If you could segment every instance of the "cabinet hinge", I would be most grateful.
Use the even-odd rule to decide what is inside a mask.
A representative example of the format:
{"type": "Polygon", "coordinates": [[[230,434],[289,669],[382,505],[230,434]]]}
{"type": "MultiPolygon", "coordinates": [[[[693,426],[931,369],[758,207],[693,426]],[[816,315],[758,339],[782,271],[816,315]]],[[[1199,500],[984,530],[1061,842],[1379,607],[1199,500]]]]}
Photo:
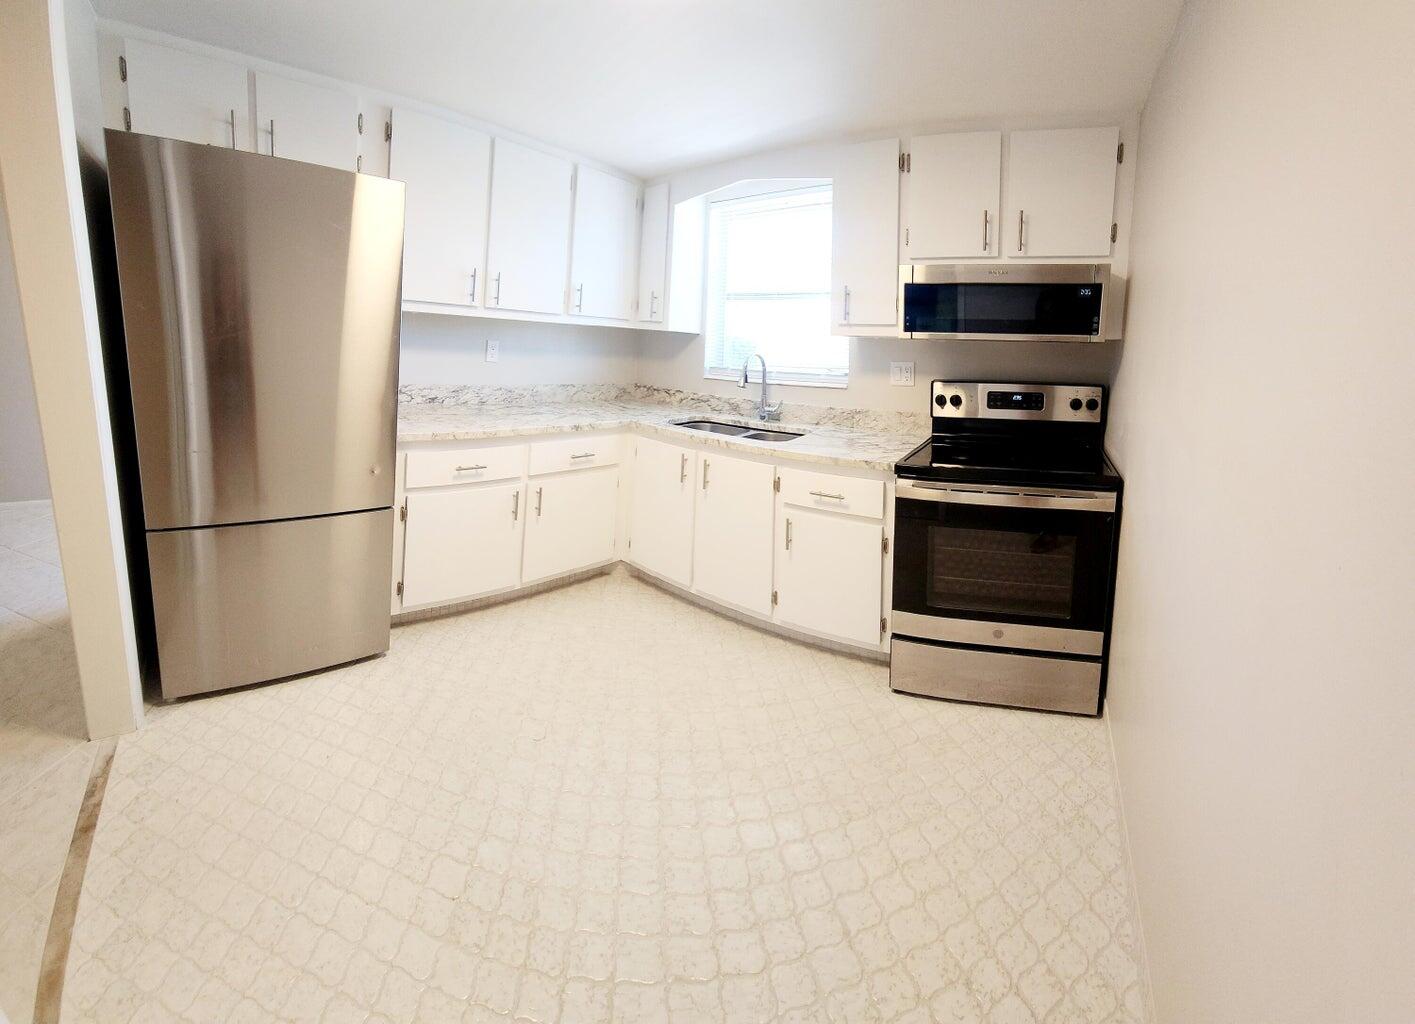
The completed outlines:
{"type": "Polygon", "coordinates": [[[887,620],[883,616],[880,620],[880,633],[882,638],[887,632],[887,620]]]}
{"type": "Polygon", "coordinates": [[[391,142],[393,128],[391,120],[385,122],[385,142],[391,142]]]}
{"type": "Polygon", "coordinates": [[[125,82],[128,80],[128,75],[126,57],[120,54],[119,62],[120,81],[125,82]]]}
{"type": "Polygon", "coordinates": [[[908,247],[910,243],[910,230],[907,226],[906,229],[905,246],[908,247]]]}
{"type": "Polygon", "coordinates": [[[888,554],[889,550],[889,538],[885,536],[882,540],[882,554],[888,554]]]}
{"type": "Polygon", "coordinates": [[[362,112],[359,112],[357,116],[357,130],[359,135],[364,134],[364,116],[362,112]]]}
{"type": "Polygon", "coordinates": [[[362,172],[362,155],[358,155],[356,158],[356,172],[362,172]]]}
{"type": "Polygon", "coordinates": [[[774,590],[773,589],[771,599],[771,604],[775,607],[778,603],[779,599],[778,591],[774,590]]]}
{"type": "Polygon", "coordinates": [[[779,493],[781,488],[781,481],[779,476],[775,476],[774,479],[773,491],[779,493]]]}
{"type": "Polygon", "coordinates": [[[132,131],[131,113],[129,107],[123,107],[123,119],[124,129],[128,131],[132,131]]]}
{"type": "Polygon", "coordinates": [[[1122,165],[1124,158],[1124,143],[1122,142],[1118,144],[1117,153],[1117,163],[1122,165]]]}
{"type": "Polygon", "coordinates": [[[401,598],[404,592],[404,585],[403,581],[399,581],[396,586],[396,591],[397,595],[401,598]]]}
{"type": "Polygon", "coordinates": [[[1118,228],[1118,224],[1113,222],[1110,234],[1110,240],[1113,244],[1117,240],[1118,228]]]}
{"type": "Polygon", "coordinates": [[[400,514],[399,512],[400,521],[406,521],[408,512],[406,502],[400,506],[400,514]]]}
{"type": "Polygon", "coordinates": [[[902,151],[898,156],[898,169],[900,173],[904,173],[905,169],[905,155],[902,151]]]}
{"type": "Polygon", "coordinates": [[[911,170],[911,154],[906,152],[901,152],[898,158],[898,168],[901,173],[909,173],[911,170]]]}

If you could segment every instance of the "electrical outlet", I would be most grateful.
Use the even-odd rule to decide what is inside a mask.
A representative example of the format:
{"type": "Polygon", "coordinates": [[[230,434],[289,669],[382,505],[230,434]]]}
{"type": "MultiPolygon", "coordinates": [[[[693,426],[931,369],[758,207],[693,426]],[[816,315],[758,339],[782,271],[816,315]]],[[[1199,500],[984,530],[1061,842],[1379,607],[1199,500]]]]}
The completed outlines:
{"type": "Polygon", "coordinates": [[[487,339],[485,350],[485,360],[488,362],[497,362],[499,359],[499,341],[495,339],[487,339]]]}
{"type": "Polygon", "coordinates": [[[914,362],[890,362],[890,381],[892,386],[913,386],[915,366],[914,362]]]}

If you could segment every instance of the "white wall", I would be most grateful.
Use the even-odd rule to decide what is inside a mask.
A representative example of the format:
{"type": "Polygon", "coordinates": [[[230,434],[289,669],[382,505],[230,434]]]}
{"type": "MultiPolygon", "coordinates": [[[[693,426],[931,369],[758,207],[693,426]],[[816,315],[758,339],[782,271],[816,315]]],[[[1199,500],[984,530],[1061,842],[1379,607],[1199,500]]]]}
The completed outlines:
{"type": "Polygon", "coordinates": [[[461,384],[500,385],[634,383],[640,331],[573,324],[548,324],[430,314],[407,313],[402,317],[401,336],[400,383],[408,385],[461,384]],[[499,342],[499,361],[486,362],[486,343],[490,338],[499,342]]]}
{"type": "Polygon", "coordinates": [[[7,220],[3,208],[3,188],[0,182],[0,502],[46,498],[49,492],[37,411],[14,274],[7,220]]]}
{"type": "Polygon", "coordinates": [[[1415,286],[1415,204],[1412,200],[1415,6],[1404,0],[1333,4],[1318,0],[1195,0],[1186,11],[1143,114],[1127,340],[1116,383],[1109,443],[1127,479],[1109,709],[1160,1023],[1405,1024],[1415,1019],[1415,478],[1415,286]]]}

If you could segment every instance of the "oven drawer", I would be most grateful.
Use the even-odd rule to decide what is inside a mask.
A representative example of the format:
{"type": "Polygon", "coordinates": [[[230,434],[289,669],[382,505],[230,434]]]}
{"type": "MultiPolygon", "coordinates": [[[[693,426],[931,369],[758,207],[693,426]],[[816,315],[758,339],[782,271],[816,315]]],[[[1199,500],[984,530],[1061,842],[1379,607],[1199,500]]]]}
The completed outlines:
{"type": "Polygon", "coordinates": [[[894,637],[891,641],[890,685],[894,691],[972,702],[1098,716],[1102,662],[984,651],[925,643],[894,637]]]}
{"type": "Polygon", "coordinates": [[[883,480],[848,477],[784,467],[779,470],[782,502],[808,508],[816,508],[879,519],[883,517],[885,494],[883,480]]]}

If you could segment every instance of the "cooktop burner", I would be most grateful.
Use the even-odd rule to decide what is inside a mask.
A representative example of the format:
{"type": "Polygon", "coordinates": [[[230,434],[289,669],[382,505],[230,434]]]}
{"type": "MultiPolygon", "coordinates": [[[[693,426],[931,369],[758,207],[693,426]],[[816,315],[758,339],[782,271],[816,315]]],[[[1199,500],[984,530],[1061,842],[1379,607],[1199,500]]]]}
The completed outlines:
{"type": "Polygon", "coordinates": [[[907,478],[962,482],[1118,489],[1121,479],[1103,451],[1104,393],[1103,387],[935,381],[933,385],[933,436],[895,465],[896,475],[907,478]]]}

